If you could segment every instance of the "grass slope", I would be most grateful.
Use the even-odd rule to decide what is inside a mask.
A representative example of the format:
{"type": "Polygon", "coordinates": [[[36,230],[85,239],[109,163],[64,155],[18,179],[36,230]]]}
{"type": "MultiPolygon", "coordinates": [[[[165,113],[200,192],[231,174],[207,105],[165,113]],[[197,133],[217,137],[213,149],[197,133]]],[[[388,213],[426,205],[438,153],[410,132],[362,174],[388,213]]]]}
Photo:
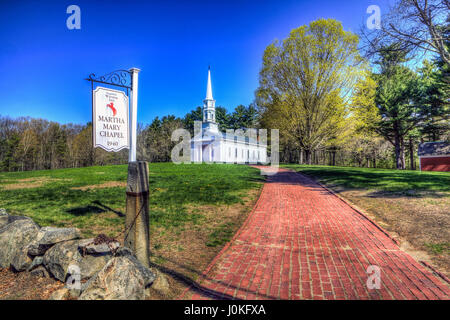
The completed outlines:
{"type": "MultiPolygon", "coordinates": [[[[171,163],[149,164],[150,200],[150,233],[151,261],[154,266],[169,274],[170,293],[161,297],[157,291],[153,293],[155,298],[169,299],[177,297],[191,281],[195,281],[199,275],[216,255],[224,244],[228,242],[243,222],[253,206],[259,194],[263,179],[258,170],[247,166],[229,165],[175,165],[171,163]]],[[[125,207],[125,191],[127,175],[127,166],[105,166],[97,167],[13,173],[0,173],[0,208],[5,208],[12,214],[29,216],[42,226],[74,226],[80,228],[85,238],[102,233],[123,239],[125,207]]],[[[5,270],[0,270],[0,278],[6,279],[4,298],[14,298],[28,293],[31,289],[27,286],[17,285],[17,281],[7,280],[13,277],[5,270]]],[[[35,287],[36,293],[33,297],[46,296],[35,287]]]]}
{"type": "MultiPolygon", "coordinates": [[[[123,229],[125,201],[125,187],[127,176],[127,165],[23,172],[0,173],[0,207],[5,208],[13,214],[29,216],[43,226],[76,226],[87,236],[93,235],[98,230],[105,231],[112,235],[116,234],[123,229]]],[[[195,222],[202,218],[200,214],[190,212],[193,207],[204,205],[228,205],[241,202],[247,191],[257,188],[262,180],[258,170],[245,166],[221,165],[175,165],[171,163],[149,164],[151,224],[168,228],[180,226],[188,221],[195,222]]]]}

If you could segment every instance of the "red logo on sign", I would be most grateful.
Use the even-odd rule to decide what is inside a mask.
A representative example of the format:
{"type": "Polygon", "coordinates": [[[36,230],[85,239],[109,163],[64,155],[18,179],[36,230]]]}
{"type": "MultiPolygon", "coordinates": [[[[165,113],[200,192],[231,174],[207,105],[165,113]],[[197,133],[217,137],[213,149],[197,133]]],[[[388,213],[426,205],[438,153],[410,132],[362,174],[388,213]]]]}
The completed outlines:
{"type": "Polygon", "coordinates": [[[109,103],[111,104],[107,104],[107,108],[108,106],[113,112],[113,116],[115,116],[117,112],[117,111],[114,107],[113,102],[109,103]]]}

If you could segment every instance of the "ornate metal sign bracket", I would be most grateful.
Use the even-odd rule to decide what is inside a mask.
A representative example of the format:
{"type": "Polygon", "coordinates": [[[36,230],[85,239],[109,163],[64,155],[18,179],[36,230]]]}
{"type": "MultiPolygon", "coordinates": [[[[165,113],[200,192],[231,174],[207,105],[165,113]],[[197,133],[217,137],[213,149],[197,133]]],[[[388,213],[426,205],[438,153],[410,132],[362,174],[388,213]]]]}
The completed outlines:
{"type": "Polygon", "coordinates": [[[131,72],[127,70],[117,70],[102,76],[98,77],[94,74],[90,74],[85,80],[90,81],[93,87],[94,83],[98,83],[116,86],[127,89],[127,96],[128,94],[128,90],[132,90],[132,79],[131,72]]]}

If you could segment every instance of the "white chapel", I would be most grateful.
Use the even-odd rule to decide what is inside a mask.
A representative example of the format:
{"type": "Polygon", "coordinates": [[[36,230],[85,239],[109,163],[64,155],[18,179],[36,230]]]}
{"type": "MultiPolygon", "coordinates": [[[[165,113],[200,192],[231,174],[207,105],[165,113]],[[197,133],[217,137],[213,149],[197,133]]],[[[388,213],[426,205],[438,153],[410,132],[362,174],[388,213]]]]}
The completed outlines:
{"type": "Polygon", "coordinates": [[[223,133],[219,131],[218,124],[216,123],[215,108],[215,101],[213,98],[211,80],[211,72],[208,68],[208,77],[206,95],[202,111],[203,118],[200,133],[194,132],[195,136],[191,140],[191,145],[190,156],[192,162],[237,163],[248,163],[253,164],[262,163],[266,163],[267,155],[267,143],[261,143],[255,133],[253,136],[249,135],[244,135],[242,131],[238,134],[223,133]]]}

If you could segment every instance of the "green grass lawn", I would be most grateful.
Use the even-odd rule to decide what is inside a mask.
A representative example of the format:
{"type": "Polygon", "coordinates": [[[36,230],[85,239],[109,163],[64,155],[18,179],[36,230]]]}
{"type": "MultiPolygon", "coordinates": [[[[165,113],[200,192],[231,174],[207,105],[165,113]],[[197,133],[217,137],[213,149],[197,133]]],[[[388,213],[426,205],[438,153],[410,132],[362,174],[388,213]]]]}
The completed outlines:
{"type": "Polygon", "coordinates": [[[383,191],[392,192],[423,191],[435,191],[450,192],[450,173],[444,172],[436,172],[404,171],[396,170],[378,169],[343,167],[319,166],[293,165],[284,165],[283,167],[291,168],[303,173],[314,177],[325,183],[349,188],[383,191]]]}
{"type": "MultiPolygon", "coordinates": [[[[258,169],[240,165],[210,165],[206,164],[178,165],[170,163],[151,163],[149,167],[150,197],[150,245],[152,265],[163,270],[169,275],[171,294],[159,298],[166,299],[175,298],[186,288],[186,284],[177,277],[195,280],[239,228],[252,208],[259,194],[264,179],[258,169]]],[[[0,173],[0,208],[5,208],[11,214],[29,216],[42,226],[73,227],[79,228],[85,238],[95,236],[101,233],[123,240],[126,194],[127,165],[11,173],[0,173]]]]}
{"type": "MultiPolygon", "coordinates": [[[[74,226],[80,228],[85,236],[91,236],[101,231],[114,235],[122,230],[124,221],[125,195],[125,186],[127,175],[127,165],[53,170],[7,173],[0,173],[0,208],[6,208],[11,214],[29,216],[42,226],[74,226]],[[111,183],[115,182],[116,186],[98,188],[94,186],[111,183]]],[[[195,223],[203,216],[199,213],[192,213],[192,207],[204,205],[218,205],[239,203],[248,191],[257,188],[262,180],[258,170],[246,166],[228,165],[175,165],[171,163],[149,164],[151,225],[167,228],[179,227],[188,221],[195,223]]]]}

